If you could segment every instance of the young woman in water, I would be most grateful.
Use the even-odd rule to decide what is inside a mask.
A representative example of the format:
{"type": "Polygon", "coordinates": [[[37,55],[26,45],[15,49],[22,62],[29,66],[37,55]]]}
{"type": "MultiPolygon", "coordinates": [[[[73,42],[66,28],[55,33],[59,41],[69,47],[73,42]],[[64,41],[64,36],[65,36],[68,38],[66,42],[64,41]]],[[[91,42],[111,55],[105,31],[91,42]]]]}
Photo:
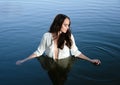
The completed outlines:
{"type": "Polygon", "coordinates": [[[53,22],[50,27],[49,32],[46,32],[43,36],[41,40],[41,41],[40,45],[39,45],[37,50],[31,55],[24,59],[20,60],[19,59],[16,63],[17,65],[21,64],[26,61],[31,59],[39,57],[44,53],[49,57],[53,58],[55,60],[62,59],[72,56],[70,55],[74,55],[74,57],[77,57],[81,59],[86,60],[94,64],[98,65],[102,62],[98,59],[92,59],[86,56],[78,50],[77,46],[76,46],[73,34],[71,33],[70,26],[71,22],[69,17],[63,14],[58,14],[53,21],[53,22]]]}

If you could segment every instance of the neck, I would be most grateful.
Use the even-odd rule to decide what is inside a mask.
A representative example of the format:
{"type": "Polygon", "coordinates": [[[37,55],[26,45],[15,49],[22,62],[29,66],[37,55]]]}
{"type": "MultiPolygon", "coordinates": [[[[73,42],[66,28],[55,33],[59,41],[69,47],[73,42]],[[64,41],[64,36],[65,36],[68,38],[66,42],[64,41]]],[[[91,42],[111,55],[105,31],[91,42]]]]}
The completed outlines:
{"type": "Polygon", "coordinates": [[[60,34],[63,32],[59,31],[56,35],[56,33],[52,33],[53,39],[58,39],[60,34]]]}

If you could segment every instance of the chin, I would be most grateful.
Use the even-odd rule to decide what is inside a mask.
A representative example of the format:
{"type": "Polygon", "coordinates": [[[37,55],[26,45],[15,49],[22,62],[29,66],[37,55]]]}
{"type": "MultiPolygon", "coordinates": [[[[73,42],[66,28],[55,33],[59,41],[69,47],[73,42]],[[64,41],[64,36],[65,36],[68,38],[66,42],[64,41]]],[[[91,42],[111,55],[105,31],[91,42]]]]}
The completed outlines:
{"type": "Polygon", "coordinates": [[[68,32],[66,31],[62,32],[64,33],[68,32]]]}

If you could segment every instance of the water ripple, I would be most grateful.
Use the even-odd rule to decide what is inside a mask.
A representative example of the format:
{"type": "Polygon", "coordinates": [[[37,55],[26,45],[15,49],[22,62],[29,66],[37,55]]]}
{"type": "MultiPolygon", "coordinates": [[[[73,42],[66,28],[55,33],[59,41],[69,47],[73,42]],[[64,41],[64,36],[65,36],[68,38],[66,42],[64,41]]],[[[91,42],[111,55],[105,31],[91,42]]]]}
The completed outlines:
{"type": "MultiPolygon", "coordinates": [[[[81,1],[75,0],[70,1],[68,0],[62,0],[58,1],[54,0],[51,1],[47,0],[18,0],[20,1],[14,0],[1,0],[0,3],[0,51],[0,56],[3,56],[0,59],[3,63],[1,63],[2,68],[3,67],[2,71],[4,76],[3,81],[7,80],[4,78],[10,78],[10,77],[7,71],[7,66],[12,67],[8,65],[10,64],[4,65],[4,62],[9,62],[13,63],[13,61],[16,61],[16,56],[28,56],[28,54],[32,52],[37,46],[44,32],[48,31],[49,27],[53,20],[55,15],[59,13],[63,13],[69,15],[71,19],[72,24],[71,27],[72,32],[75,37],[77,46],[80,50],[81,51],[92,58],[97,58],[101,59],[102,63],[103,64],[99,67],[95,67],[90,64],[85,63],[84,61],[76,62],[74,62],[78,64],[75,64],[73,71],[72,75],[70,75],[72,80],[77,80],[78,84],[78,85],[82,84],[77,79],[81,78],[81,81],[83,78],[83,82],[88,82],[84,85],[89,85],[89,80],[92,81],[98,82],[102,85],[106,82],[110,82],[114,81],[119,82],[116,80],[120,78],[119,71],[120,73],[120,62],[119,64],[120,56],[119,58],[120,52],[119,54],[120,48],[120,15],[120,4],[119,0],[103,0],[105,1],[99,0],[79,0],[81,1]]],[[[19,76],[24,73],[21,72],[20,74],[15,73],[19,76]]],[[[25,75],[26,78],[29,75],[25,75]]],[[[4,82],[0,83],[4,85],[4,82]]],[[[10,68],[8,68],[12,70],[14,69],[10,68]]],[[[46,78],[43,74],[42,76],[46,78]]],[[[95,84],[99,85],[100,84],[96,83],[95,84]]],[[[75,83],[71,83],[72,85],[75,83]]],[[[13,81],[12,79],[9,80],[13,81]]],[[[25,69],[24,66],[23,69],[25,69]]],[[[41,79],[40,82],[42,81],[41,79]]],[[[31,85],[33,84],[32,82],[31,85]]]]}

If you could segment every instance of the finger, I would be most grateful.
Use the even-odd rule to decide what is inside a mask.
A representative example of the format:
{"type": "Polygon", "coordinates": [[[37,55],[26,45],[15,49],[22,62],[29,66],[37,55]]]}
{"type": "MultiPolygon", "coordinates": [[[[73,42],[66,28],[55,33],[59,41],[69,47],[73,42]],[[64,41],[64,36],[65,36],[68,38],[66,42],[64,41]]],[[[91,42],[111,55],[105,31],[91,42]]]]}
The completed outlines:
{"type": "Polygon", "coordinates": [[[97,65],[100,65],[101,64],[100,60],[98,60],[97,65]]]}
{"type": "Polygon", "coordinates": [[[92,64],[97,65],[101,64],[100,63],[100,62],[101,61],[97,60],[92,64]]]}
{"type": "Polygon", "coordinates": [[[17,60],[16,65],[20,65],[21,63],[22,62],[18,61],[17,60]]]}

